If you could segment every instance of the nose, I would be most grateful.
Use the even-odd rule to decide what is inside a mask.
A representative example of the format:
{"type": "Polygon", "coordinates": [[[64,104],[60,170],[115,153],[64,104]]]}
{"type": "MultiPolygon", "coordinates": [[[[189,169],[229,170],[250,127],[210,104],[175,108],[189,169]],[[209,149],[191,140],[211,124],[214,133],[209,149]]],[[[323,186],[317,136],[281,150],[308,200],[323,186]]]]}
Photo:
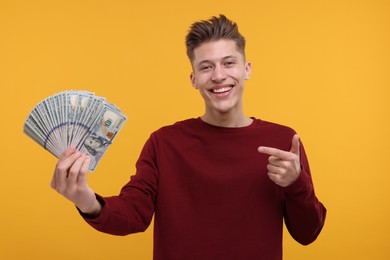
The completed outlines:
{"type": "Polygon", "coordinates": [[[212,80],[216,82],[222,82],[225,78],[226,80],[226,74],[224,70],[221,66],[217,65],[216,67],[215,65],[212,75],[212,80]]]}

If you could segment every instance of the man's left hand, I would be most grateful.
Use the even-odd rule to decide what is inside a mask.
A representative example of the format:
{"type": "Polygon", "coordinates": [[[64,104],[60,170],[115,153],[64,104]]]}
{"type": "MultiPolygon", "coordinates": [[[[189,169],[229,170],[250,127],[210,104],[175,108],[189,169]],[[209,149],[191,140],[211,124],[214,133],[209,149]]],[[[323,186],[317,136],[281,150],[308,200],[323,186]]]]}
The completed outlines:
{"type": "Polygon", "coordinates": [[[269,155],[267,168],[269,178],[279,186],[286,187],[293,183],[299,176],[301,171],[300,160],[300,152],[299,137],[296,133],[292,140],[292,145],[290,151],[285,151],[278,149],[270,147],[260,146],[258,149],[259,152],[269,155]]]}

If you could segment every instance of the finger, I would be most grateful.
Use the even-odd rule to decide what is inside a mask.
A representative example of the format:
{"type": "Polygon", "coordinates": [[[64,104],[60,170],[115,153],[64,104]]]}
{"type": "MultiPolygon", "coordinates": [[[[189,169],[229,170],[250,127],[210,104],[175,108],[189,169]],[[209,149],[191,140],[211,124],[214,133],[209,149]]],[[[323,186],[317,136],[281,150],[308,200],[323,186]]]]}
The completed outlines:
{"type": "Polygon", "coordinates": [[[291,152],[299,156],[300,147],[299,140],[300,139],[298,135],[296,133],[293,137],[292,141],[292,145],[290,151],[291,152]]]}
{"type": "Polygon", "coordinates": [[[272,173],[280,175],[284,175],[289,171],[289,167],[288,162],[284,161],[282,161],[279,165],[269,164],[267,166],[268,171],[272,173]]]}
{"type": "Polygon", "coordinates": [[[63,152],[59,158],[59,161],[61,161],[66,158],[68,157],[76,151],[75,147],[71,146],[69,147],[63,152]]]}
{"type": "Polygon", "coordinates": [[[65,157],[66,155],[64,154],[64,158],[60,161],[58,167],[61,172],[67,172],[75,162],[77,159],[83,155],[80,151],[75,150],[74,152],[69,155],[70,156],[65,157]]]}
{"type": "Polygon", "coordinates": [[[67,180],[69,172],[71,168],[78,158],[82,155],[81,152],[77,151],[62,161],[58,163],[55,174],[58,175],[55,177],[56,183],[56,190],[61,193],[66,189],[67,185],[67,180]]]}
{"type": "Polygon", "coordinates": [[[52,176],[52,178],[50,184],[50,185],[52,189],[56,189],[56,177],[57,175],[55,171],[54,172],[52,176]]]}
{"type": "MultiPolygon", "coordinates": [[[[287,169],[292,166],[291,165],[292,161],[290,160],[286,160],[273,156],[269,156],[268,160],[269,164],[274,165],[274,166],[282,168],[287,169]]],[[[294,155],[295,157],[297,156],[295,155],[294,155]]]]}
{"type": "Polygon", "coordinates": [[[269,156],[268,161],[271,164],[275,165],[280,166],[281,163],[286,161],[278,157],[274,156],[269,156]]]}
{"type": "Polygon", "coordinates": [[[51,188],[56,189],[57,187],[57,183],[58,179],[57,178],[59,170],[58,172],[58,166],[64,159],[68,157],[76,151],[75,147],[71,146],[72,147],[68,147],[61,155],[58,160],[54,171],[52,177],[50,184],[51,188]]]}
{"type": "Polygon", "coordinates": [[[280,170],[279,167],[271,164],[268,164],[267,167],[268,173],[277,174],[279,174],[280,170]]]}
{"type": "Polygon", "coordinates": [[[280,181],[280,175],[275,174],[271,172],[268,172],[268,177],[275,183],[279,185],[280,181]]]}
{"type": "Polygon", "coordinates": [[[262,153],[272,156],[276,157],[283,160],[292,160],[293,158],[292,154],[290,152],[284,151],[276,148],[261,146],[258,149],[259,152],[262,153]]]}
{"type": "Polygon", "coordinates": [[[87,180],[87,176],[89,171],[89,166],[91,161],[91,157],[90,156],[86,156],[86,158],[83,163],[81,167],[80,172],[78,176],[77,183],[82,184],[86,184],[87,180]]]}
{"type": "Polygon", "coordinates": [[[87,155],[83,154],[81,156],[76,159],[69,170],[68,177],[68,183],[69,185],[73,185],[77,183],[76,182],[80,173],[82,167],[87,157],[87,155]]]}

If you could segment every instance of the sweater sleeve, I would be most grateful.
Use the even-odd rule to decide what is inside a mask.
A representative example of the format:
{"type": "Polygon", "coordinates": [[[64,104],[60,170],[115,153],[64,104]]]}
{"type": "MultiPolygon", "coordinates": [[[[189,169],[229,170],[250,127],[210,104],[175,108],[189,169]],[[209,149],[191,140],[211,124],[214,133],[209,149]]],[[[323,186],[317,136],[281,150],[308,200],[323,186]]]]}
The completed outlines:
{"type": "Polygon", "coordinates": [[[104,197],[96,194],[97,198],[102,205],[102,210],[100,215],[95,218],[89,218],[87,215],[81,214],[85,221],[94,228],[102,232],[117,235],[126,235],[132,233],[145,231],[150,224],[154,213],[156,196],[157,190],[158,172],[155,147],[151,138],[146,143],[136,164],[136,173],[122,189],[118,196],[104,197]]]}
{"type": "Polygon", "coordinates": [[[326,209],[318,199],[315,194],[308,161],[302,144],[301,142],[300,147],[301,172],[299,178],[289,186],[284,189],[285,204],[284,205],[284,215],[286,227],[293,238],[298,242],[304,245],[307,245],[313,242],[317,237],[321,231],[325,221],[326,215],[326,209]]]}

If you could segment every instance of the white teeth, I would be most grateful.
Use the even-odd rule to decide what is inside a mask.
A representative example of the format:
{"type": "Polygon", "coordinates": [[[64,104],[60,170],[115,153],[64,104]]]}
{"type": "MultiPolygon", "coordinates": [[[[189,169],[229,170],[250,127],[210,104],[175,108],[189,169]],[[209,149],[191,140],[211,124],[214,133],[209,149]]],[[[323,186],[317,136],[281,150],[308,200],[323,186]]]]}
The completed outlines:
{"type": "Polygon", "coordinates": [[[214,93],[221,93],[226,92],[232,89],[232,87],[222,87],[224,88],[214,89],[210,90],[214,93]]]}

